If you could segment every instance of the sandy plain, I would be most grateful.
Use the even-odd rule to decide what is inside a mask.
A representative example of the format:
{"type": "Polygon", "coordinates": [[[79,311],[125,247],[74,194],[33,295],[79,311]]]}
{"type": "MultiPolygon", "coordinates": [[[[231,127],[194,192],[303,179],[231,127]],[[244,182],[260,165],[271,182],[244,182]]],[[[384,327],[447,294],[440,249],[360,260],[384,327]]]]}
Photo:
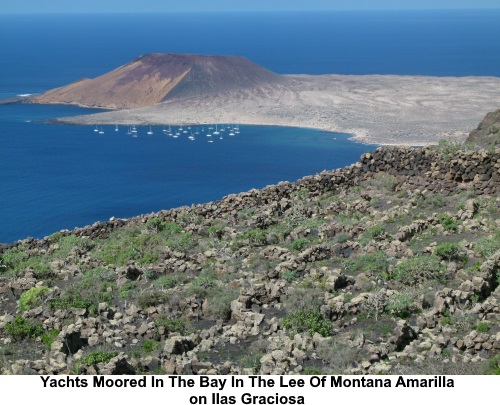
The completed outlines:
{"type": "Polygon", "coordinates": [[[284,83],[194,97],[173,98],[149,107],[108,111],[96,114],[62,118],[58,122],[89,125],[101,124],[136,125],[171,125],[228,123],[306,127],[335,132],[353,134],[353,140],[372,144],[417,146],[437,143],[441,139],[463,141],[469,132],[477,126],[486,113],[500,107],[500,77],[446,77],[379,75],[287,75],[284,83]]]}

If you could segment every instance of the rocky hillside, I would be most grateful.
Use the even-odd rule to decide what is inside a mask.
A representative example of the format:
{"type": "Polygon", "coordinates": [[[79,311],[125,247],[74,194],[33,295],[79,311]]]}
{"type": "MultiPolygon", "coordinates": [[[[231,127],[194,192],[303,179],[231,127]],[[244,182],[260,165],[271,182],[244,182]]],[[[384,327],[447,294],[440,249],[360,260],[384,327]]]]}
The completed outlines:
{"type": "Polygon", "coordinates": [[[193,97],[201,98],[210,94],[266,86],[275,86],[287,81],[284,77],[267,70],[245,58],[234,56],[213,56],[170,54],[149,54],[137,58],[127,64],[94,79],[83,79],[68,85],[48,91],[38,96],[31,98],[30,102],[45,104],[75,104],[87,107],[97,107],[114,109],[133,108],[149,106],[167,99],[193,97]]]}
{"type": "Polygon", "coordinates": [[[500,150],[467,150],[444,143],[438,148],[384,148],[362,156],[359,163],[346,168],[231,196],[217,202],[169,210],[127,220],[116,219],[77,230],[57,233],[40,240],[28,239],[2,249],[1,260],[0,373],[109,374],[138,373],[214,374],[371,373],[442,374],[500,373],[500,150]]]}
{"type": "Polygon", "coordinates": [[[468,143],[472,143],[483,147],[496,146],[500,145],[500,109],[496,110],[496,111],[488,113],[484,119],[475,130],[471,131],[466,141],[468,143]]]}

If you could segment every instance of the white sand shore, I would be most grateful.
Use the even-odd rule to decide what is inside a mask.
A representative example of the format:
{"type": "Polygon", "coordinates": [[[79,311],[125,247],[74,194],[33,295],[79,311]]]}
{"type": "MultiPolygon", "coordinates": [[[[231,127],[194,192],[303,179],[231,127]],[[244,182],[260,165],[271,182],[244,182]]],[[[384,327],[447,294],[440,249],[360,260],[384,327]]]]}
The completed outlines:
{"type": "Polygon", "coordinates": [[[440,139],[464,140],[469,132],[478,125],[486,113],[500,107],[500,77],[444,77],[377,75],[354,76],[346,75],[288,75],[289,84],[276,86],[263,86],[255,89],[214,94],[200,98],[173,99],[150,107],[105,112],[97,114],[59,119],[60,121],[81,124],[103,124],[141,125],[229,123],[307,127],[329,131],[353,134],[353,141],[391,145],[423,145],[436,143],[440,139]]]}

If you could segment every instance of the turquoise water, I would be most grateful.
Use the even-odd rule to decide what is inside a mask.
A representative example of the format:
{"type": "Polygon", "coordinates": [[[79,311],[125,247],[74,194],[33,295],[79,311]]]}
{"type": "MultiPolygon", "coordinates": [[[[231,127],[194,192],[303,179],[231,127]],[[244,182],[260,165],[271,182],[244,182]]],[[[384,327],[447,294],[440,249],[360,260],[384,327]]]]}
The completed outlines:
{"type": "Polygon", "coordinates": [[[327,133],[311,129],[255,126],[240,126],[240,134],[229,136],[227,131],[223,133],[223,139],[214,136],[214,143],[208,143],[208,137],[202,132],[191,141],[186,133],[175,139],[163,133],[163,127],[152,127],[153,135],[147,135],[148,127],[138,127],[138,137],[134,138],[127,134],[129,128],[121,127],[117,133],[114,126],[103,126],[104,134],[99,136],[90,126],[53,125],[35,121],[56,116],[79,114],[88,110],[64,106],[8,105],[0,107],[0,190],[3,197],[0,206],[0,242],[7,243],[30,236],[42,237],[62,229],[84,226],[99,220],[106,220],[113,216],[122,218],[193,203],[202,203],[219,199],[227,194],[258,188],[285,180],[293,181],[322,170],[344,166],[357,160],[362,153],[375,147],[349,141],[347,135],[327,133]]]}

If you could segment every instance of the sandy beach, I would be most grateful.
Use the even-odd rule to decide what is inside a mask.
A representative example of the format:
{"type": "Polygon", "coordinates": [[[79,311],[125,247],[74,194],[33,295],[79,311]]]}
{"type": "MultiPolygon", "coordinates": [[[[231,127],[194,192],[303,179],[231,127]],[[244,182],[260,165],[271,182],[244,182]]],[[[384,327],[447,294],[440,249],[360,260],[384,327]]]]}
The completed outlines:
{"type": "Polygon", "coordinates": [[[497,109],[500,104],[500,77],[445,77],[378,75],[285,75],[288,79],[285,84],[260,86],[255,88],[211,94],[200,97],[188,97],[176,98],[148,107],[110,111],[97,114],[65,118],[58,120],[65,123],[92,125],[96,124],[141,125],[229,123],[307,127],[329,131],[353,134],[353,141],[385,145],[411,145],[418,146],[436,143],[440,139],[463,141],[469,132],[477,126],[487,112],[497,109]]]}

